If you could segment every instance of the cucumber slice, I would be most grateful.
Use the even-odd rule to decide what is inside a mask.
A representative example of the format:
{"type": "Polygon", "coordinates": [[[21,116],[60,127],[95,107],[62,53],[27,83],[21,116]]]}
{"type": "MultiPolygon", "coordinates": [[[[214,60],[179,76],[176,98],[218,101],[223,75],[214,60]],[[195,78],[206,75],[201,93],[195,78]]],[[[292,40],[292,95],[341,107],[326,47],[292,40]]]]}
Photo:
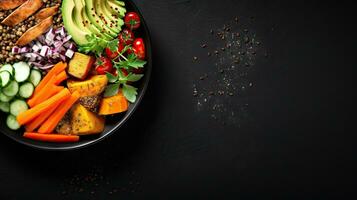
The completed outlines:
{"type": "Polygon", "coordinates": [[[18,62],[13,65],[15,72],[15,80],[18,82],[23,82],[27,80],[29,78],[30,74],[30,67],[27,63],[23,62],[18,62]]]}
{"type": "Polygon", "coordinates": [[[17,116],[21,113],[27,111],[29,109],[27,103],[23,100],[17,100],[13,101],[10,105],[10,113],[15,116],[17,116]]]}
{"type": "Polygon", "coordinates": [[[10,104],[7,102],[0,102],[0,110],[6,113],[8,113],[10,110],[10,104]]]}
{"type": "Polygon", "coordinates": [[[4,71],[8,71],[12,77],[14,74],[14,68],[9,64],[7,64],[5,65],[0,68],[0,72],[4,71]]]}
{"type": "Polygon", "coordinates": [[[29,81],[36,87],[40,82],[42,78],[42,75],[40,71],[33,69],[32,69],[30,74],[29,81]]]}
{"type": "Polygon", "coordinates": [[[12,115],[9,115],[7,118],[6,123],[8,127],[12,130],[16,130],[20,129],[21,126],[20,125],[17,121],[16,117],[12,115]]]}
{"type": "Polygon", "coordinates": [[[9,84],[11,80],[11,76],[10,72],[6,71],[2,71],[1,73],[0,71],[0,77],[1,87],[5,87],[9,84]]]}
{"type": "Polygon", "coordinates": [[[19,91],[19,96],[20,96],[26,99],[32,96],[33,92],[34,92],[34,88],[33,84],[29,82],[26,82],[20,86],[19,91]]]}
{"type": "Polygon", "coordinates": [[[2,92],[7,96],[11,97],[15,96],[18,92],[19,88],[19,86],[17,82],[13,80],[13,81],[10,82],[6,87],[2,89],[2,92]]]}
{"type": "Polygon", "coordinates": [[[13,97],[10,97],[6,95],[0,91],[0,102],[5,102],[3,103],[10,102],[11,101],[13,97]]]}

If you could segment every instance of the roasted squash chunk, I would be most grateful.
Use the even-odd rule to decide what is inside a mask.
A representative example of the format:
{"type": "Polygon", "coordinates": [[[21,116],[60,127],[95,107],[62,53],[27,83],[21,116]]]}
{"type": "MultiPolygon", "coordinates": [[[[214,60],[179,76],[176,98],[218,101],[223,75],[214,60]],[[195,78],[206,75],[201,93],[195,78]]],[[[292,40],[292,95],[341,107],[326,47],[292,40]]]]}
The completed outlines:
{"type": "Polygon", "coordinates": [[[79,104],[76,104],[73,109],[72,112],[72,128],[73,134],[78,135],[84,135],[97,134],[103,132],[105,123],[104,119],[91,112],[88,110],[83,106],[79,104]]]}
{"type": "Polygon", "coordinates": [[[83,54],[76,52],[73,57],[69,63],[68,73],[72,76],[79,79],[84,80],[87,76],[91,68],[95,61],[94,57],[83,54]]]}
{"type": "Polygon", "coordinates": [[[101,102],[99,111],[99,115],[110,115],[124,112],[128,110],[128,102],[124,95],[121,92],[116,95],[111,97],[103,98],[101,102]]]}
{"type": "Polygon", "coordinates": [[[67,83],[67,85],[71,93],[75,92],[73,91],[77,91],[79,92],[81,97],[95,96],[101,94],[105,89],[107,85],[108,81],[107,76],[105,75],[98,75],[91,77],[89,80],[83,81],[68,80],[67,83]]]}

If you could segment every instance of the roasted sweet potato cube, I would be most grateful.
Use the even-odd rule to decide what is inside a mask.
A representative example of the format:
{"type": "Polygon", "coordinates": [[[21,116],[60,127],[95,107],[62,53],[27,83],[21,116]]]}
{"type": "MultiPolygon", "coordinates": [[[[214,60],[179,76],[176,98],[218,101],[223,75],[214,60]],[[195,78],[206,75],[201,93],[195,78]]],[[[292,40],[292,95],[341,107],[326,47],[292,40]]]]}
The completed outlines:
{"type": "Polygon", "coordinates": [[[94,57],[83,54],[76,52],[73,57],[69,63],[68,73],[72,76],[79,79],[84,80],[87,76],[95,61],[95,59],[94,57]]]}

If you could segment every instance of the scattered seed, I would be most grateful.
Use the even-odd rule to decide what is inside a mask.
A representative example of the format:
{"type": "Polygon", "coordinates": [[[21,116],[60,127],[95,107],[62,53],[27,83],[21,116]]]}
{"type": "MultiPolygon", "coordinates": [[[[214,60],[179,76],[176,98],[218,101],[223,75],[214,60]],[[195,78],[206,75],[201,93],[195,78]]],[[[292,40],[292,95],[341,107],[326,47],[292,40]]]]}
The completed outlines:
{"type": "Polygon", "coordinates": [[[206,48],[207,46],[207,44],[203,44],[202,43],[201,48],[206,48]]]}

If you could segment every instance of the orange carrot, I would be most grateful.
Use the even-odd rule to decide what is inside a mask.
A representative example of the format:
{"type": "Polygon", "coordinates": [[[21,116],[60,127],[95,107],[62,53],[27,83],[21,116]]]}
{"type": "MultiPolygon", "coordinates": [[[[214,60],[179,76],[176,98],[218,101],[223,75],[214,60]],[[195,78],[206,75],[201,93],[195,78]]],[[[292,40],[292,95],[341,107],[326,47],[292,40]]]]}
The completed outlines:
{"type": "Polygon", "coordinates": [[[55,78],[55,85],[59,85],[60,84],[65,80],[68,78],[67,75],[66,71],[62,71],[62,72],[58,74],[55,78]]]}
{"type": "Polygon", "coordinates": [[[41,103],[59,92],[64,89],[64,87],[58,86],[51,84],[49,84],[45,86],[43,90],[42,90],[38,93],[33,96],[32,98],[27,101],[28,104],[31,108],[41,103]]]}
{"type": "Polygon", "coordinates": [[[57,125],[67,112],[80,97],[80,94],[77,92],[73,92],[75,93],[72,93],[71,97],[64,101],[62,105],[57,108],[54,112],[42,125],[39,129],[38,132],[41,133],[49,133],[53,132],[53,131],[57,125]]]}
{"type": "Polygon", "coordinates": [[[34,119],[38,116],[42,114],[48,110],[54,105],[69,98],[71,94],[67,88],[63,89],[63,90],[47,100],[26,111],[21,113],[17,116],[17,120],[20,125],[23,125],[29,122],[34,119]]]}
{"type": "Polygon", "coordinates": [[[71,135],[53,134],[44,134],[27,132],[25,133],[24,133],[23,137],[39,141],[50,142],[60,143],[71,142],[75,142],[79,141],[79,136],[71,135]]]}
{"type": "Polygon", "coordinates": [[[54,105],[48,110],[44,113],[37,117],[33,120],[27,124],[26,124],[25,128],[27,132],[31,132],[40,127],[43,122],[45,122],[46,119],[51,116],[56,109],[62,102],[61,101],[54,105]]]}
{"type": "Polygon", "coordinates": [[[67,63],[59,62],[52,68],[42,80],[36,88],[35,90],[35,94],[37,93],[44,88],[46,84],[57,75],[66,69],[67,65],[67,63]]]}

